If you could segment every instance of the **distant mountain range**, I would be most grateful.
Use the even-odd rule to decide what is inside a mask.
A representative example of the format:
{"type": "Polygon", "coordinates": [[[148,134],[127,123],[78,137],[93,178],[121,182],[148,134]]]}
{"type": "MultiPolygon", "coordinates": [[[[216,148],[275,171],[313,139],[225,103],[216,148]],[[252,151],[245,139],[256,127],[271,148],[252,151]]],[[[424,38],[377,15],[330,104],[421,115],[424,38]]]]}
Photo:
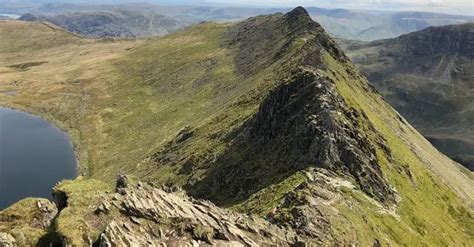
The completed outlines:
{"type": "Polygon", "coordinates": [[[112,11],[104,11],[84,12],[60,14],[45,14],[41,15],[27,14],[23,15],[18,19],[28,21],[46,21],[63,28],[68,31],[87,37],[137,37],[160,36],[176,30],[182,27],[180,23],[172,18],[157,14],[141,11],[116,10],[112,11]]]}
{"type": "Polygon", "coordinates": [[[318,22],[334,36],[344,38],[369,41],[396,37],[411,32],[421,30],[430,26],[436,26],[452,24],[459,24],[474,21],[474,17],[421,12],[387,12],[365,11],[346,10],[342,9],[331,10],[315,8],[309,8],[308,10],[314,20],[318,22]]]}
{"type": "Polygon", "coordinates": [[[385,99],[413,124],[437,147],[445,153],[474,171],[474,27],[474,23],[437,27],[432,27],[395,38],[367,43],[357,41],[339,40],[347,53],[379,91],[384,95],[385,99]]]}
{"type": "MultiPolygon", "coordinates": [[[[117,5],[98,5],[53,3],[21,5],[10,3],[2,3],[1,8],[4,13],[24,14],[28,13],[48,18],[41,19],[53,20],[60,26],[66,29],[75,28],[82,32],[91,29],[86,25],[111,19],[106,26],[99,25],[106,30],[100,29],[99,33],[109,33],[107,27],[111,27],[111,33],[118,36],[141,35],[147,36],[156,29],[158,34],[164,33],[163,29],[169,31],[171,20],[163,20],[165,16],[177,22],[179,26],[191,25],[203,21],[239,21],[252,16],[269,14],[289,11],[289,8],[268,8],[246,7],[212,6],[180,5],[161,5],[146,3],[128,3],[117,5]],[[128,25],[128,22],[140,22],[145,25],[128,25]],[[80,27],[76,26],[72,27],[71,23],[77,21],[81,23],[80,27]],[[137,20],[136,13],[143,15],[142,20],[137,20]],[[122,12],[134,11],[132,16],[122,12]],[[145,24],[153,22],[153,26],[145,24]],[[122,25],[124,32],[120,33],[122,25]],[[151,16],[156,14],[162,17],[151,16]]],[[[307,9],[311,17],[318,22],[333,36],[343,38],[369,41],[394,37],[431,26],[458,24],[474,21],[474,17],[421,12],[401,12],[373,11],[338,9],[328,9],[311,7],[307,9]]],[[[176,25],[171,24],[171,31],[176,25]]]]}

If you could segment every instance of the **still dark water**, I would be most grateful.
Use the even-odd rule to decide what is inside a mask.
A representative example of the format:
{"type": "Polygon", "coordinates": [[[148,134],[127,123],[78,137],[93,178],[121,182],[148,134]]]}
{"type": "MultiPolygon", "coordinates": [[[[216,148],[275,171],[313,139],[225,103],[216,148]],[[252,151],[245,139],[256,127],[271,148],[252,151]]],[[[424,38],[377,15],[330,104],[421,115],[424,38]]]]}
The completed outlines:
{"type": "Polygon", "coordinates": [[[0,211],[17,201],[27,197],[40,197],[51,198],[51,189],[57,182],[63,179],[72,178],[76,177],[76,162],[74,152],[68,136],[48,122],[39,117],[22,112],[0,107],[0,211]]]}

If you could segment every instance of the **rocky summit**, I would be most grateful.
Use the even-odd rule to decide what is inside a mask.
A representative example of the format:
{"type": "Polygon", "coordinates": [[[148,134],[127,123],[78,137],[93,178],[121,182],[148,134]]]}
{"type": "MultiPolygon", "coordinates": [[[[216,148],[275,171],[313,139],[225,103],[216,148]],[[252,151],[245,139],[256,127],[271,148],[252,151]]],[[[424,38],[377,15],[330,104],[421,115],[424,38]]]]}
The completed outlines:
{"type": "MultiPolygon", "coordinates": [[[[299,7],[287,13],[258,16],[236,23],[202,23],[160,38],[129,40],[85,40],[57,29],[46,28],[38,23],[11,21],[0,22],[0,30],[20,42],[0,42],[1,67],[7,81],[20,81],[0,88],[20,91],[19,95],[0,99],[0,104],[36,112],[53,121],[70,133],[78,155],[82,175],[75,179],[61,182],[52,189],[58,212],[46,227],[37,228],[25,238],[17,231],[27,224],[0,223],[1,243],[24,245],[52,243],[65,246],[314,246],[337,245],[383,246],[388,245],[469,246],[473,244],[474,181],[471,173],[439,152],[387,103],[319,24],[312,21],[305,9],[299,7]],[[35,30],[37,38],[32,41],[16,30],[35,30]],[[44,61],[23,69],[10,66],[44,61]],[[28,56],[17,51],[21,48],[30,48],[28,56]],[[39,39],[52,41],[38,46],[39,39]]],[[[21,214],[21,209],[35,210],[35,204],[22,207],[20,202],[0,213],[4,215],[21,214]]]]}

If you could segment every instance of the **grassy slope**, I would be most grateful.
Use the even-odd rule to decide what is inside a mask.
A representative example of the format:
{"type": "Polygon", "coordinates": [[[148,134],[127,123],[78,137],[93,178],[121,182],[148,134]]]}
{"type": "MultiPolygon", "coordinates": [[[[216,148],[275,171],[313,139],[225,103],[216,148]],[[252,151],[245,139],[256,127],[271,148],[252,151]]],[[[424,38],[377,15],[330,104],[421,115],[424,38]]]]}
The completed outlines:
{"type": "MultiPolygon", "coordinates": [[[[8,27],[13,26],[47,36],[57,35],[52,42],[56,42],[54,47],[24,51],[22,47],[31,46],[33,42],[17,46],[10,42],[1,43],[2,51],[2,81],[0,91],[16,90],[20,95],[1,98],[0,104],[38,113],[67,130],[73,137],[83,172],[89,172],[92,177],[112,181],[119,171],[164,180],[170,168],[164,167],[159,171],[142,159],[158,151],[186,126],[201,130],[196,133],[199,137],[188,152],[207,152],[220,147],[202,148],[208,145],[222,145],[222,143],[204,144],[212,141],[207,135],[218,130],[228,129],[250,116],[258,108],[258,98],[274,83],[270,69],[249,78],[239,78],[233,73],[233,51],[221,47],[221,41],[227,25],[207,23],[162,38],[137,41],[101,41],[79,40],[63,32],[49,29],[34,23],[16,22],[4,22],[0,31],[9,32],[8,27]],[[25,70],[13,69],[7,66],[32,61],[47,61],[47,63],[25,70]],[[77,41],[66,44],[58,41],[67,38],[77,41]],[[23,55],[15,56],[20,49],[23,55]],[[246,103],[234,104],[238,100],[246,103]],[[8,51],[13,46],[16,50],[8,51]]],[[[6,36],[13,40],[29,39],[18,34],[6,36]]]]}
{"type": "Polygon", "coordinates": [[[86,172],[90,161],[96,158],[89,155],[89,151],[97,148],[89,145],[91,136],[95,136],[99,128],[100,119],[97,112],[93,112],[90,106],[104,96],[106,87],[109,81],[114,79],[115,69],[109,65],[110,61],[118,59],[120,52],[141,42],[110,42],[85,40],[43,24],[12,21],[2,21],[0,31],[1,40],[0,45],[0,70],[1,78],[0,85],[1,91],[16,91],[17,96],[1,94],[0,104],[39,114],[51,121],[71,135],[81,164],[81,172],[86,172]],[[40,65],[23,69],[9,67],[13,65],[22,64],[33,62],[46,62],[40,65]],[[82,148],[82,145],[87,145],[90,149],[82,148]]]}
{"type": "Polygon", "coordinates": [[[218,37],[225,27],[209,24],[189,29],[184,33],[168,36],[163,39],[155,39],[131,42],[125,41],[116,42],[80,40],[63,32],[34,23],[14,22],[3,22],[1,30],[7,39],[2,39],[2,80],[1,91],[16,91],[20,95],[6,97],[1,99],[3,105],[9,106],[39,113],[65,129],[72,135],[79,152],[79,159],[83,172],[89,172],[94,177],[110,180],[114,179],[118,171],[129,172],[135,170],[140,160],[154,152],[186,126],[197,126],[211,117],[216,115],[216,111],[229,104],[241,88],[235,89],[236,81],[232,74],[231,57],[226,50],[219,48],[218,37]],[[14,69],[8,66],[32,61],[46,61],[47,63],[24,70],[14,69]],[[55,45],[51,47],[36,47],[39,37],[22,35],[29,32],[52,38],[46,42],[55,45]],[[16,44],[13,40],[29,40],[28,44],[16,44]],[[22,29],[26,32],[12,33],[10,29],[22,29]],[[34,47],[25,51],[22,47],[34,47]],[[121,59],[125,54],[129,59],[121,59]],[[137,49],[129,49],[139,45],[137,49]]]}
{"type": "MultiPolygon", "coordinates": [[[[81,40],[60,31],[41,26],[16,22],[0,22],[1,37],[10,37],[0,42],[0,68],[1,78],[0,91],[17,90],[20,95],[0,97],[0,104],[37,112],[69,131],[76,143],[81,164],[93,177],[111,181],[119,171],[163,181],[180,179],[173,167],[154,167],[140,160],[159,150],[185,126],[190,126],[197,131],[192,143],[180,155],[215,155],[211,151],[218,152],[223,143],[208,136],[236,126],[255,112],[262,95],[275,81],[270,69],[243,81],[233,73],[233,51],[222,48],[219,42],[227,25],[205,24],[159,39],[114,42],[81,40]],[[11,27],[24,29],[50,39],[45,47],[37,46],[40,39],[28,40],[27,32],[14,32],[11,27]],[[10,68],[10,65],[40,61],[48,62],[25,70],[10,68]],[[248,104],[233,104],[238,98],[241,103],[245,93],[248,104]]],[[[472,182],[459,172],[457,165],[437,152],[412,128],[399,121],[395,112],[376,95],[366,91],[362,85],[345,79],[350,77],[328,56],[340,94],[349,104],[366,112],[370,120],[387,140],[395,158],[395,163],[382,166],[384,172],[403,198],[397,211],[400,220],[386,213],[377,213],[373,205],[359,191],[348,191],[346,196],[352,204],[341,204],[339,210],[352,225],[341,225],[339,234],[351,227],[355,229],[362,244],[372,244],[373,237],[401,244],[415,243],[421,240],[427,245],[444,245],[444,240],[457,244],[473,242],[472,214],[461,205],[473,202],[472,182]],[[414,183],[402,172],[407,165],[410,169],[414,183]],[[452,192],[445,184],[450,185],[461,197],[452,192]]],[[[298,174],[264,195],[276,193],[262,205],[252,207],[262,212],[273,206],[282,194],[301,182],[302,178],[298,174]]],[[[85,182],[78,182],[66,186],[73,191],[85,182]]],[[[84,214],[80,206],[76,214],[72,208],[71,215],[84,214]]],[[[280,65],[273,65],[272,69],[278,69],[280,65]]]]}
{"type": "MultiPolygon", "coordinates": [[[[329,55],[325,55],[326,61],[330,65],[328,70],[324,72],[336,83],[339,92],[347,104],[366,113],[370,121],[386,140],[392,152],[394,162],[389,162],[383,150],[377,150],[377,155],[385,175],[400,195],[400,203],[394,208],[383,207],[358,190],[347,188],[340,189],[346,200],[335,205],[338,213],[331,216],[333,236],[337,239],[356,239],[363,246],[372,245],[375,238],[383,244],[436,246],[470,246],[474,241],[474,218],[472,211],[474,204],[474,190],[472,178],[462,171],[466,169],[447,158],[436,150],[414,129],[409,125],[377,94],[370,92],[367,81],[361,77],[355,82],[350,74],[329,55]],[[350,234],[355,233],[355,237],[350,234]]],[[[305,176],[299,172],[279,183],[269,186],[254,194],[249,200],[234,206],[235,210],[254,213],[264,216],[279,203],[286,193],[300,187],[305,181],[305,176]]],[[[311,194],[297,189],[298,193],[311,194]]],[[[355,70],[351,64],[351,71],[355,70]]]]}
{"type": "MultiPolygon", "coordinates": [[[[370,121],[386,140],[392,152],[394,162],[390,163],[382,150],[377,150],[377,155],[382,164],[382,169],[389,181],[400,194],[400,203],[394,208],[382,206],[358,190],[348,187],[340,189],[346,200],[335,204],[338,213],[330,217],[334,239],[356,239],[363,246],[370,246],[376,238],[384,245],[398,245],[411,246],[415,245],[432,246],[470,246],[474,241],[474,218],[472,211],[474,204],[474,190],[472,178],[461,172],[464,168],[445,157],[436,150],[388,105],[382,99],[380,95],[371,92],[366,81],[362,77],[357,84],[343,67],[327,54],[325,59],[330,66],[326,73],[336,84],[339,92],[347,104],[366,113],[370,121]]],[[[263,189],[255,194],[248,200],[232,207],[236,210],[255,213],[264,216],[279,203],[287,191],[292,191],[304,184],[306,179],[303,173],[298,172],[283,181],[263,189]]],[[[299,195],[312,192],[296,189],[299,195]]]]}
{"type": "Polygon", "coordinates": [[[105,199],[107,193],[111,192],[113,188],[110,184],[106,184],[98,180],[83,178],[85,177],[80,177],[73,181],[66,181],[54,187],[55,193],[64,193],[68,196],[67,201],[67,207],[62,210],[54,225],[53,226],[55,231],[61,235],[68,236],[72,246],[85,246],[85,243],[92,244],[92,242],[103,230],[113,215],[104,216],[95,214],[94,211],[105,199]],[[94,236],[94,239],[91,239],[83,236],[94,236]]]}
{"type": "Polygon", "coordinates": [[[197,127],[219,112],[229,101],[233,96],[236,79],[232,74],[231,59],[226,50],[219,47],[218,38],[224,27],[209,24],[189,29],[186,33],[173,34],[161,39],[150,42],[130,52],[126,61],[119,61],[116,65],[121,73],[121,77],[110,85],[111,95],[104,98],[97,107],[104,110],[101,119],[106,123],[102,129],[103,139],[94,146],[100,146],[104,153],[95,155],[103,157],[109,156],[111,160],[104,160],[104,166],[98,166],[92,170],[93,176],[104,177],[100,174],[116,174],[118,168],[130,173],[140,170],[146,173],[150,170],[145,167],[135,167],[138,161],[158,150],[182,129],[187,126],[197,127]]]}
{"type": "MultiPolygon", "coordinates": [[[[428,246],[433,245],[443,246],[452,244],[459,246],[473,242],[474,219],[471,210],[474,205],[472,180],[464,174],[459,172],[460,166],[439,153],[417,132],[409,125],[399,119],[396,112],[382,100],[380,96],[369,92],[364,86],[366,82],[358,84],[347,80],[348,76],[342,68],[338,68],[332,59],[327,56],[328,62],[335,65],[335,72],[338,90],[347,102],[355,107],[364,111],[379,132],[383,135],[392,151],[394,162],[390,163],[385,159],[385,163],[382,168],[392,185],[394,185],[402,198],[396,212],[400,219],[387,215],[381,215],[372,210],[367,201],[361,200],[361,206],[355,210],[342,209],[346,217],[355,223],[355,227],[361,227],[365,228],[360,237],[369,243],[371,235],[379,236],[383,239],[388,238],[399,244],[406,245],[421,243],[428,246]],[[364,222],[362,215],[366,215],[370,223],[364,222]],[[410,171],[410,175],[403,173],[406,168],[410,171]],[[453,193],[454,189],[459,194],[453,193]],[[460,199],[457,195],[461,195],[460,199]]],[[[379,150],[379,159],[384,161],[383,152],[379,150]]],[[[353,194],[358,200],[359,196],[353,194]]]]}

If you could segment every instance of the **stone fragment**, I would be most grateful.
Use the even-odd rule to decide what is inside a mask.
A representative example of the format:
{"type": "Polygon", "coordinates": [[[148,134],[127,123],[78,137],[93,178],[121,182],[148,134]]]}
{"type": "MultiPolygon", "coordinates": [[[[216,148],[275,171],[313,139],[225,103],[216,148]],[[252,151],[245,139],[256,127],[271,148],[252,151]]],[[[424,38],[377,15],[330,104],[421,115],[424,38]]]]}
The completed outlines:
{"type": "Polygon", "coordinates": [[[120,174],[117,176],[116,185],[116,192],[122,195],[125,195],[126,193],[126,189],[128,185],[128,178],[124,175],[120,174]]]}
{"type": "Polygon", "coordinates": [[[6,233],[0,232],[0,247],[13,247],[17,246],[16,243],[15,239],[10,234],[6,233]]]}

